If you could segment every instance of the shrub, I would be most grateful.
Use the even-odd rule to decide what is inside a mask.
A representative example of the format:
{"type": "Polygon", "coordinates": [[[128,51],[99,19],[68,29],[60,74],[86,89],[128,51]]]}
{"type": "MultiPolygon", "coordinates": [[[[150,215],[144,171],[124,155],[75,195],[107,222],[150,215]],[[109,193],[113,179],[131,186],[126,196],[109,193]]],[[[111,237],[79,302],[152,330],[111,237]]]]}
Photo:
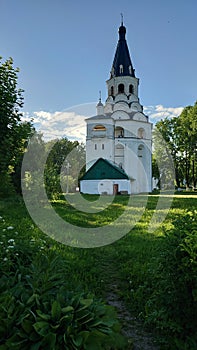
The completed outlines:
{"type": "Polygon", "coordinates": [[[155,280],[155,286],[152,295],[146,304],[146,323],[155,325],[157,329],[161,330],[170,337],[173,344],[173,349],[193,350],[197,348],[197,336],[196,332],[197,326],[197,241],[197,230],[196,215],[188,212],[185,215],[174,222],[174,228],[165,233],[164,248],[157,262],[157,268],[153,273],[155,280]]]}
{"type": "Polygon", "coordinates": [[[0,312],[3,323],[0,328],[1,343],[4,349],[32,350],[39,349],[89,349],[91,350],[96,349],[100,350],[105,349],[122,349],[126,345],[123,337],[119,334],[120,328],[113,308],[102,303],[89,296],[71,292],[64,294],[58,294],[56,298],[50,301],[43,301],[41,295],[33,294],[30,298],[26,300],[14,297],[10,294],[4,295],[4,300],[0,312]]]}

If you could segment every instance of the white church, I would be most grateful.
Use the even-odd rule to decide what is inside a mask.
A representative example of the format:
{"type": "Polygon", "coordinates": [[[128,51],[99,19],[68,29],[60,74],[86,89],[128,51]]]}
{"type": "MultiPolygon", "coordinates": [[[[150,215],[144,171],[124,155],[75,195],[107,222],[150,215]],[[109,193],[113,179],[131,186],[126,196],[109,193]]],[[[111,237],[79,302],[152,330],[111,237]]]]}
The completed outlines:
{"type": "Polygon", "coordinates": [[[87,126],[86,149],[86,172],[80,180],[80,192],[90,194],[134,194],[152,191],[152,172],[151,157],[152,153],[151,149],[152,145],[152,125],[149,121],[147,116],[143,113],[143,107],[140,103],[138,95],[138,90],[139,80],[135,75],[126,39],[126,29],[122,22],[119,31],[119,38],[113,62],[109,80],[107,82],[108,96],[104,105],[100,97],[97,107],[97,115],[91,117],[86,120],[87,126]]]}

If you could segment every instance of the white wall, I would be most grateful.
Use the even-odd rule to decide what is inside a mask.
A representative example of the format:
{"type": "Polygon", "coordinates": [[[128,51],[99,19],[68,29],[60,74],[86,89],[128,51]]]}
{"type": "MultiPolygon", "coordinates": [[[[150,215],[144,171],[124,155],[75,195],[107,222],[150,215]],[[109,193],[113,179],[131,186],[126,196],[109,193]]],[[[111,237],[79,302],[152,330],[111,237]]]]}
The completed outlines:
{"type": "Polygon", "coordinates": [[[113,186],[114,184],[118,184],[118,192],[125,191],[129,194],[131,193],[131,184],[129,180],[120,179],[114,180],[105,179],[103,180],[81,180],[80,183],[80,192],[90,194],[99,194],[106,193],[110,195],[113,195],[113,186]]]}
{"type": "Polygon", "coordinates": [[[87,140],[86,143],[86,172],[94,163],[94,162],[100,158],[104,158],[109,160],[114,161],[114,140],[106,138],[92,138],[91,140],[87,140]],[[102,144],[103,146],[104,144],[104,150],[103,148],[102,144]],[[95,150],[95,146],[96,144],[96,148],[95,150]]]}

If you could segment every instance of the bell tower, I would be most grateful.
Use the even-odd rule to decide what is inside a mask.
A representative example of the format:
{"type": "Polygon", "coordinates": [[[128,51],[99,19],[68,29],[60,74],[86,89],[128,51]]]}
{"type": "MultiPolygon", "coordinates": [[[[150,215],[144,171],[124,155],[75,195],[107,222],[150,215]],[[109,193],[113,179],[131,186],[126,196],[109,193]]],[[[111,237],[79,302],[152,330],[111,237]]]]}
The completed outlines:
{"type": "Polygon", "coordinates": [[[98,159],[103,158],[117,166],[127,174],[130,180],[131,189],[131,193],[147,192],[151,191],[152,183],[151,147],[152,143],[152,125],[149,121],[147,116],[143,113],[143,107],[140,103],[138,93],[139,79],[136,77],[126,39],[126,28],[123,23],[123,17],[118,32],[119,37],[110,73],[110,77],[107,81],[107,98],[104,104],[101,102],[101,94],[97,106],[97,115],[86,119],[87,127],[86,150],[86,170],[90,169],[98,159]]]}
{"type": "Polygon", "coordinates": [[[125,36],[126,36],[126,28],[123,24],[123,18],[121,25],[119,28],[119,38],[113,62],[110,74],[110,78],[107,82],[108,97],[106,101],[106,106],[104,111],[108,113],[109,111],[114,110],[115,105],[119,102],[124,102],[126,111],[130,110],[142,112],[143,108],[139,103],[138,92],[139,79],[135,77],[135,71],[132,64],[130,55],[125,36]]]}

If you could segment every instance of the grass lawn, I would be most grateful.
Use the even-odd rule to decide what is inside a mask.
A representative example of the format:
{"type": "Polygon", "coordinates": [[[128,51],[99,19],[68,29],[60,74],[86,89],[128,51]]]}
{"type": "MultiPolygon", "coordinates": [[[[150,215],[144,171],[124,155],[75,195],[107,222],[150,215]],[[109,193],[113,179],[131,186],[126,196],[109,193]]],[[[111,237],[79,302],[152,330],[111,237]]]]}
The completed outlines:
{"type": "MultiPolygon", "coordinates": [[[[160,305],[156,299],[157,287],[160,301],[164,297],[161,291],[162,280],[169,272],[169,265],[180,257],[175,256],[174,261],[166,250],[170,248],[166,244],[172,231],[176,233],[182,230],[184,217],[187,222],[187,230],[194,217],[197,206],[197,194],[180,193],[173,196],[163,194],[162,205],[158,210],[157,217],[153,216],[161,198],[157,195],[150,195],[147,199],[146,195],[133,196],[133,201],[128,204],[128,196],[117,196],[104,211],[97,204],[97,196],[85,196],[93,212],[89,213],[83,212],[74,208],[63,198],[52,202],[53,209],[65,220],[77,226],[85,228],[102,227],[117,219],[127,209],[125,220],[128,227],[136,222],[135,226],[125,235],[120,239],[109,245],[95,248],[75,248],[56,242],[39,230],[30,217],[21,198],[15,197],[8,199],[0,200],[0,253],[1,281],[3,288],[8,290],[18,283],[19,275],[29,276],[32,280],[33,296],[43,287],[43,293],[50,293],[55,287],[55,281],[63,280],[66,284],[66,288],[70,291],[90,293],[106,301],[107,294],[116,283],[118,294],[125,302],[129,310],[137,317],[141,317],[148,326],[156,328],[159,334],[164,334],[167,340],[162,344],[163,348],[167,349],[173,337],[178,338],[179,331],[176,316],[174,321],[170,315],[158,314],[169,301],[168,308],[176,300],[173,287],[168,285],[166,291],[168,299],[160,305]],[[154,217],[153,228],[149,230],[149,224],[154,217]],[[13,283],[6,281],[6,276],[13,279],[13,283]],[[164,261],[167,256],[166,271],[164,261]],[[154,310],[154,299],[157,306],[154,310]],[[47,259],[44,264],[43,256],[47,259]],[[160,220],[165,220],[159,224],[160,220]]],[[[183,348],[183,342],[175,341],[173,349],[192,349],[193,336],[191,332],[191,336],[187,347],[183,348]]],[[[70,200],[75,202],[75,195],[70,195],[70,200]]],[[[197,284],[193,288],[193,292],[197,293],[197,284]]],[[[193,251],[197,249],[193,244],[193,251]]],[[[165,285],[169,284],[169,279],[165,285]]]]}

